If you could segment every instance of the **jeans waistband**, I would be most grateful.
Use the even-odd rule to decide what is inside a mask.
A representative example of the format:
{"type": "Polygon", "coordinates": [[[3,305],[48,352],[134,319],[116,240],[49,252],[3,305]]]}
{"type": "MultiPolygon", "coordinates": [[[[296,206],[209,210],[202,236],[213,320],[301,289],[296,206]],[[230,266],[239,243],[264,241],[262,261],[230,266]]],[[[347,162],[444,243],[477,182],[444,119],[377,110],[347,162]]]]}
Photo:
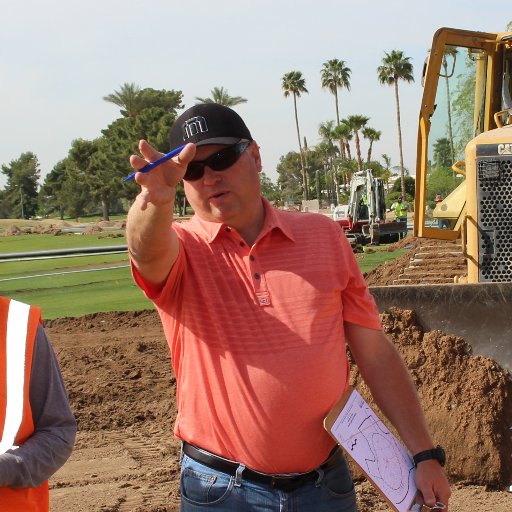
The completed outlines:
{"type": "MultiPolygon", "coordinates": [[[[263,473],[244,467],[242,474],[243,478],[256,482],[268,485],[275,489],[286,491],[291,491],[300,487],[311,480],[318,478],[319,472],[315,470],[305,473],[279,474],[269,474],[263,473]]],[[[183,442],[183,453],[196,461],[216,470],[235,477],[242,464],[224,458],[185,442],[183,442]]],[[[342,453],[340,447],[336,446],[327,459],[318,469],[325,471],[334,466],[342,458],[342,453]]]]}

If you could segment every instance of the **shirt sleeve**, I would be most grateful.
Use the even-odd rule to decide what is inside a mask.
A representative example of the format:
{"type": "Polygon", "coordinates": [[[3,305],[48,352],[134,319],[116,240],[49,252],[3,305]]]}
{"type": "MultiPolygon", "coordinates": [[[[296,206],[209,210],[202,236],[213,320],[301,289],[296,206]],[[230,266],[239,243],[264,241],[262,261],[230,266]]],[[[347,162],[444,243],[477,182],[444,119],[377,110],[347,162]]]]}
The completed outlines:
{"type": "Polygon", "coordinates": [[[347,285],[342,294],[343,306],[343,316],[344,322],[353,323],[374,330],[382,330],[380,316],[374,299],[369,290],[368,286],[360,269],[349,242],[343,233],[341,236],[342,253],[345,257],[345,263],[343,267],[348,276],[347,285]]]}
{"type": "Polygon", "coordinates": [[[15,488],[30,487],[37,487],[47,480],[64,464],[71,454],[74,446],[76,431],[76,422],[70,407],[65,387],[57,360],[43,327],[39,325],[34,348],[30,386],[30,401],[35,429],[33,434],[25,443],[14,450],[9,450],[0,456],[0,487],[10,486],[15,488]]]}

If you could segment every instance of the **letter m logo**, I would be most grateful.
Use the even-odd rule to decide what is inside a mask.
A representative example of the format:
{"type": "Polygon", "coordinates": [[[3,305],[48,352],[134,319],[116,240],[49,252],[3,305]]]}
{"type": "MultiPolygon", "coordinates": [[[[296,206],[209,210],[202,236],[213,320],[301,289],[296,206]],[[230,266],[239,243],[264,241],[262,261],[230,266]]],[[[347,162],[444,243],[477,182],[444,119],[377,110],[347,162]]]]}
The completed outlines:
{"type": "Polygon", "coordinates": [[[187,120],[182,126],[183,136],[183,140],[185,141],[194,136],[200,133],[208,131],[207,123],[205,118],[201,116],[197,116],[187,120]]]}

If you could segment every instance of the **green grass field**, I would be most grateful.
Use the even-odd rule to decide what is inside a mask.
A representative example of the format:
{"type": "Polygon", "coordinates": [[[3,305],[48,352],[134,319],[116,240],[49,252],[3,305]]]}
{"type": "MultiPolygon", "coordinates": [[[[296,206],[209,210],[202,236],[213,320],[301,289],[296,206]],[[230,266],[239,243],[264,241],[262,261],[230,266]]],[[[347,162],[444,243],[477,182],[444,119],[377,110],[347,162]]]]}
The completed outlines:
{"type": "MultiPolygon", "coordinates": [[[[24,302],[40,306],[46,319],[69,317],[75,317],[98,312],[152,309],[152,305],[133,282],[128,264],[127,252],[116,254],[87,255],[25,261],[0,261],[0,294],[24,302]]],[[[97,235],[34,235],[0,236],[0,254],[69,248],[127,244],[124,237],[112,238],[104,233],[97,235]]],[[[356,254],[356,258],[362,271],[366,272],[388,260],[396,258],[406,251],[402,250],[390,252],[385,246],[381,246],[371,253],[356,254]]]]}

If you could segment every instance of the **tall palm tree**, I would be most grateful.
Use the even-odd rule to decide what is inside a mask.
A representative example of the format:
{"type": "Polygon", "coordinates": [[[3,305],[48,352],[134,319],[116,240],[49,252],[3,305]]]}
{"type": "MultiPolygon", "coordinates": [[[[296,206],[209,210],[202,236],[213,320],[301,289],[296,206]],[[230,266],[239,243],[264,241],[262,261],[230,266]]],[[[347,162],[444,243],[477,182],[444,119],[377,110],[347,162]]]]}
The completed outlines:
{"type": "Polygon", "coordinates": [[[335,138],[339,141],[340,149],[340,155],[343,161],[346,158],[351,159],[351,154],[349,142],[352,138],[352,132],[350,128],[345,124],[341,121],[335,128],[333,133],[335,138]]]}
{"type": "Polygon", "coordinates": [[[140,94],[141,90],[139,86],[134,83],[126,83],[121,86],[119,91],[114,91],[114,93],[103,97],[103,100],[114,104],[121,107],[121,113],[127,117],[134,118],[139,114],[142,107],[141,96],[140,94]]]}
{"type": "Polygon", "coordinates": [[[352,132],[354,136],[354,140],[356,148],[356,157],[359,171],[363,170],[360,145],[359,130],[365,127],[366,123],[370,120],[368,117],[360,115],[352,115],[341,121],[349,127],[352,132]]]}
{"type": "Polygon", "coordinates": [[[282,87],[285,97],[292,95],[294,102],[294,107],[296,126],[299,148],[301,167],[303,179],[303,196],[306,201],[308,198],[308,183],[301,141],[297,109],[297,100],[301,95],[303,93],[308,93],[304,77],[300,71],[291,71],[282,76],[282,87]]]}
{"type": "Polygon", "coordinates": [[[367,156],[367,163],[369,163],[371,159],[372,148],[373,144],[375,141],[379,141],[382,134],[382,132],[378,130],[374,129],[370,127],[364,127],[362,131],[363,136],[364,138],[369,140],[369,146],[367,156]]]}
{"type": "Polygon", "coordinates": [[[395,93],[396,109],[399,149],[401,180],[401,188],[402,194],[405,198],[405,176],[403,158],[403,152],[400,117],[400,108],[398,86],[399,79],[408,82],[414,82],[413,71],[413,67],[410,62],[410,58],[405,56],[402,51],[394,50],[389,53],[385,52],[385,56],[382,60],[382,64],[377,70],[379,82],[384,85],[393,85],[395,93]]]}
{"type": "Polygon", "coordinates": [[[451,104],[451,100],[449,83],[449,79],[453,76],[455,67],[457,52],[456,47],[450,46],[446,46],[445,49],[442,63],[444,71],[444,75],[446,88],[447,102],[448,127],[452,165],[455,161],[455,157],[453,137],[452,123],[451,104]],[[452,61],[452,65],[450,71],[448,71],[448,56],[452,61]]]}
{"type": "Polygon", "coordinates": [[[331,59],[324,63],[321,72],[321,84],[323,88],[327,88],[335,97],[336,117],[337,125],[340,121],[339,112],[338,89],[346,88],[350,92],[350,78],[351,70],[346,65],[345,61],[337,59],[331,59]]]}
{"type": "Polygon", "coordinates": [[[211,91],[211,98],[207,98],[195,97],[198,103],[216,103],[225,106],[230,107],[235,106],[242,103],[246,103],[248,100],[240,96],[230,96],[227,90],[223,87],[214,87],[211,91]]]}

